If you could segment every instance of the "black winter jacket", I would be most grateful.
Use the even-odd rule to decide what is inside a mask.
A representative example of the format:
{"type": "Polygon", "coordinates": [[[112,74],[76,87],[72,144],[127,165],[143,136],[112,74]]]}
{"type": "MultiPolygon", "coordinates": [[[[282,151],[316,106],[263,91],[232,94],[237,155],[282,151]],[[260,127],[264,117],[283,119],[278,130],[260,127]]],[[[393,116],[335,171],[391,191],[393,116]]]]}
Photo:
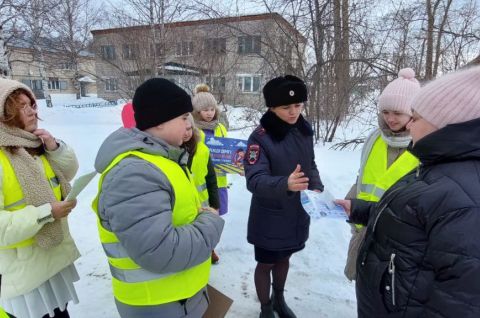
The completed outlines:
{"type": "Polygon", "coordinates": [[[248,147],[244,162],[247,187],[252,194],[250,213],[248,223],[248,242],[264,249],[271,250],[285,250],[303,248],[308,237],[310,218],[303,208],[300,202],[300,192],[289,192],[287,183],[289,175],[295,170],[297,164],[301,164],[301,169],[309,179],[309,189],[317,189],[323,191],[323,186],[315,162],[313,144],[313,133],[310,125],[301,115],[296,124],[291,125],[278,118],[273,112],[267,111],[261,119],[260,125],[251,135],[248,141],[248,147]]]}
{"type": "Polygon", "coordinates": [[[352,200],[352,213],[350,219],[356,223],[368,224],[367,233],[357,261],[357,280],[356,284],[358,317],[435,317],[480,318],[480,118],[469,122],[447,126],[419,140],[410,151],[421,160],[420,168],[401,179],[385,193],[380,202],[370,203],[360,200],[352,200]]]}

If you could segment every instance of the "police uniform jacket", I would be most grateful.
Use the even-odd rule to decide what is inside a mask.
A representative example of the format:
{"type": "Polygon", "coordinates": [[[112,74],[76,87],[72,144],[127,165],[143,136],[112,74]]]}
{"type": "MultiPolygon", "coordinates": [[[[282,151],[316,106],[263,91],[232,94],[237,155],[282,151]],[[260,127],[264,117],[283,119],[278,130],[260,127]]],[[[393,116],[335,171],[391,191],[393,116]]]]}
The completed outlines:
{"type": "Polygon", "coordinates": [[[309,179],[309,189],[323,191],[323,187],[315,161],[313,145],[313,132],[310,124],[301,116],[295,125],[291,125],[278,118],[272,111],[267,111],[260,120],[260,126],[249,136],[247,153],[244,162],[247,187],[252,194],[248,226],[248,242],[264,249],[271,250],[286,250],[303,248],[309,233],[310,218],[303,208],[300,201],[300,192],[292,192],[288,190],[288,177],[295,169],[297,164],[301,164],[301,169],[309,179]]]}

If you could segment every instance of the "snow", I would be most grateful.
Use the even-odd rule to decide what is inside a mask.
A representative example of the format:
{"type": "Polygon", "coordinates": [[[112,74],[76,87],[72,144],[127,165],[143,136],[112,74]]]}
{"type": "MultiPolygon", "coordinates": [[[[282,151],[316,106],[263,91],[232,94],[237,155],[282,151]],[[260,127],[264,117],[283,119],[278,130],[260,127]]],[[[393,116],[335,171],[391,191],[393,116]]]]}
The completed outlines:
{"type": "MultiPolygon", "coordinates": [[[[292,257],[290,270],[286,286],[286,299],[298,317],[306,318],[331,317],[339,318],[356,316],[356,306],[354,284],[347,281],[343,273],[350,233],[349,227],[346,222],[338,219],[312,220],[309,239],[305,249],[292,257]]],[[[253,278],[255,265],[253,247],[245,241],[250,198],[251,194],[247,191],[243,177],[234,175],[228,178],[232,184],[229,191],[229,213],[224,216],[226,223],[220,244],[216,249],[220,257],[220,263],[212,267],[210,284],[235,300],[226,317],[257,317],[260,306],[256,296],[253,278]]],[[[93,317],[114,318],[118,317],[111,290],[109,268],[98,238],[95,215],[91,208],[91,203],[97,191],[98,175],[79,196],[77,206],[69,218],[71,230],[82,256],[76,263],[81,279],[76,285],[80,303],[68,305],[72,317],[93,317]]],[[[96,108],[69,108],[62,105],[77,104],[86,104],[104,101],[95,97],[87,97],[76,101],[73,95],[52,95],[53,108],[46,108],[44,100],[39,100],[39,115],[42,120],[40,127],[48,130],[55,136],[65,141],[75,149],[80,163],[78,176],[92,171],[97,150],[104,139],[113,131],[121,126],[121,104],[117,106],[96,108]]],[[[335,196],[341,198],[346,194],[354,181],[359,160],[359,149],[352,151],[337,151],[328,149],[329,145],[318,145],[315,149],[317,165],[326,188],[335,196]]],[[[233,138],[246,139],[253,128],[252,120],[243,121],[244,109],[231,109],[229,115],[231,125],[235,128],[228,134],[233,138]],[[247,123],[251,126],[245,129],[237,129],[247,123]]]]}

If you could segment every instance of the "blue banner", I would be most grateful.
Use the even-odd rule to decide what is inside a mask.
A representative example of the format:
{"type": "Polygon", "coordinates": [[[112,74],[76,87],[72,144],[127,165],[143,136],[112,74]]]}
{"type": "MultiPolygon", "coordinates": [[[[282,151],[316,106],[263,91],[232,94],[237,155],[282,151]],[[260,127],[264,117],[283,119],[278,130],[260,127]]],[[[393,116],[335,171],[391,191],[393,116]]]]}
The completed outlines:
{"type": "Polygon", "coordinates": [[[229,138],[211,137],[207,137],[205,143],[209,149],[212,161],[215,166],[216,171],[231,174],[237,174],[244,175],[243,160],[247,149],[247,141],[245,140],[229,138]]]}

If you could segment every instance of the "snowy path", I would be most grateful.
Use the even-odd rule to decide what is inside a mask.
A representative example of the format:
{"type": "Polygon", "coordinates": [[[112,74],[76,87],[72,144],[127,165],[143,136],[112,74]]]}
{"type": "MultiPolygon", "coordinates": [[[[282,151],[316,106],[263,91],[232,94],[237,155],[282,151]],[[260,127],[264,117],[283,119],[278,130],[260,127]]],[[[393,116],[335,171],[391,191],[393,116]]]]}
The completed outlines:
{"type": "MultiPolygon", "coordinates": [[[[310,238],[305,249],[292,257],[291,267],[286,288],[286,297],[293,310],[302,318],[334,317],[332,318],[355,317],[356,313],[354,286],[343,277],[343,270],[350,233],[348,225],[341,220],[325,219],[312,222],[310,238]]],[[[235,300],[228,317],[258,317],[259,304],[255,292],[253,281],[254,264],[253,247],[246,242],[246,227],[250,197],[250,193],[246,190],[244,179],[239,176],[231,176],[232,186],[229,193],[230,199],[229,214],[225,216],[226,224],[221,243],[216,250],[221,258],[220,264],[212,268],[211,284],[235,300]]],[[[78,205],[69,219],[72,234],[83,256],[76,264],[82,279],[76,285],[80,300],[80,304],[68,306],[72,317],[91,317],[114,318],[118,317],[112,296],[108,266],[98,239],[95,216],[90,207],[91,202],[97,191],[96,178],[80,196],[78,205]]],[[[79,175],[93,170],[93,162],[99,145],[110,132],[120,126],[120,107],[89,109],[70,109],[58,106],[48,110],[40,101],[40,117],[44,120],[40,125],[73,146],[80,161],[79,175]]],[[[332,151],[319,145],[316,149],[317,163],[323,180],[330,192],[337,197],[342,197],[348,190],[354,179],[360,151],[332,151]]],[[[248,138],[248,132],[236,131],[230,135],[236,138],[248,138]]],[[[58,104],[61,100],[54,95],[54,103],[58,104]]]]}

